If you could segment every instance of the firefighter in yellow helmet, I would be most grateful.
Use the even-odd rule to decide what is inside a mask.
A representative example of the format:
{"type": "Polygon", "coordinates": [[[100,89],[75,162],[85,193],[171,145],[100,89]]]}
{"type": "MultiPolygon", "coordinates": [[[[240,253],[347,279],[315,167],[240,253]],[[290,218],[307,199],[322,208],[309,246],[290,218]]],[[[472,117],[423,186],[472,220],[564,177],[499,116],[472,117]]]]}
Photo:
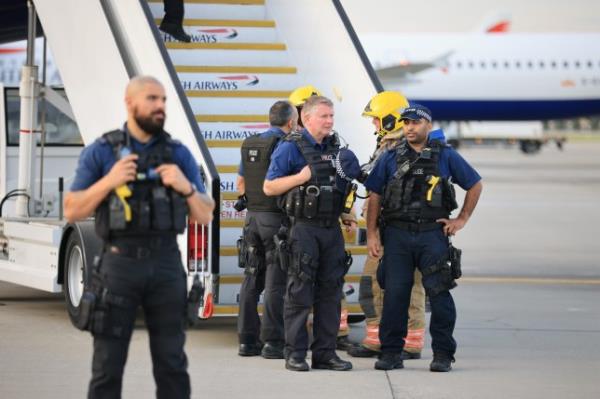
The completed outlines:
{"type": "MultiPolygon", "coordinates": [[[[300,130],[304,127],[301,118],[301,111],[307,99],[313,96],[322,96],[322,92],[312,85],[307,85],[296,88],[290,95],[288,99],[298,110],[298,130],[300,130]]],[[[348,351],[349,349],[358,347],[358,345],[349,340],[348,307],[345,296],[342,298],[341,309],[341,317],[336,344],[338,350],[348,351]]],[[[357,222],[355,215],[342,213],[341,218],[345,225],[354,224],[355,227],[357,222]]]]}
{"type": "MultiPolygon", "coordinates": [[[[396,147],[403,139],[401,113],[409,104],[407,100],[402,94],[392,91],[384,91],[374,96],[366,106],[362,114],[366,117],[371,117],[376,128],[377,142],[377,147],[369,163],[364,168],[368,173],[383,152],[396,147]]],[[[359,301],[366,318],[366,336],[360,346],[349,349],[348,353],[355,357],[371,357],[380,354],[379,326],[383,304],[383,292],[376,279],[376,273],[380,258],[368,255],[360,281],[359,290],[359,301]]],[[[421,273],[415,269],[414,285],[412,289],[410,302],[408,331],[402,355],[403,359],[419,359],[424,345],[425,321],[425,293],[421,280],[421,273]]],[[[368,199],[363,206],[363,216],[367,213],[368,199]]]]}

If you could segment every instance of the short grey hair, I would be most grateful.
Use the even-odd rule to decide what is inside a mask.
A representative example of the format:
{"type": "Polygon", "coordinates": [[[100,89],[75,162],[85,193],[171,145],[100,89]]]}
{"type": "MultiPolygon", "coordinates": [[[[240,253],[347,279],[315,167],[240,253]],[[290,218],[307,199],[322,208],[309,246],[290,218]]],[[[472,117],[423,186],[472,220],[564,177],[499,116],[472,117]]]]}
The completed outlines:
{"type": "Polygon", "coordinates": [[[310,96],[304,104],[302,109],[302,113],[307,114],[311,114],[314,109],[319,105],[325,105],[329,107],[333,108],[334,106],[333,102],[328,98],[323,96],[310,96]]]}

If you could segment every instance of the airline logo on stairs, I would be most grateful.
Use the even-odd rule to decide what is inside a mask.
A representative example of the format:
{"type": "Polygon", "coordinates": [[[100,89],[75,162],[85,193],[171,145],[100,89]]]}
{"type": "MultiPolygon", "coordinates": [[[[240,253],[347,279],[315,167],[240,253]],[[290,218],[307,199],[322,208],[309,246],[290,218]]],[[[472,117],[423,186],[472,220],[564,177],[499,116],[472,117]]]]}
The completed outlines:
{"type": "MultiPolygon", "coordinates": [[[[191,37],[191,43],[211,43],[226,42],[236,38],[239,35],[237,30],[233,28],[204,28],[198,29],[195,27],[184,27],[184,29],[191,37]]],[[[163,39],[165,43],[178,41],[170,35],[163,32],[163,39]]]]}
{"type": "Polygon", "coordinates": [[[222,90],[229,91],[239,90],[245,87],[252,87],[258,85],[260,82],[260,78],[256,75],[223,75],[221,76],[207,77],[207,79],[199,79],[193,80],[181,79],[181,83],[184,90],[222,90]]]}
{"type": "Polygon", "coordinates": [[[258,134],[266,130],[270,127],[268,123],[203,123],[201,126],[201,131],[205,140],[243,140],[252,135],[258,134]]]}

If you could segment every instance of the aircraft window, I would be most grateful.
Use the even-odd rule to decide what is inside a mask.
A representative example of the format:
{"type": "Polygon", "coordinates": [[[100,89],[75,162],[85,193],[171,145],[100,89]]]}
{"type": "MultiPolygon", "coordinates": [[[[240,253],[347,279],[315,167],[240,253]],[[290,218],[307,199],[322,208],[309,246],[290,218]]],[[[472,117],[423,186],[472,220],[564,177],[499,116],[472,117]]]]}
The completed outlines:
{"type": "Polygon", "coordinates": [[[473,68],[474,67],[474,63],[471,61],[469,61],[468,64],[469,68],[473,68]]]}
{"type": "Polygon", "coordinates": [[[591,60],[588,60],[587,62],[587,66],[588,68],[592,68],[593,66],[593,64],[591,60]]]}
{"type": "Polygon", "coordinates": [[[539,61],[539,67],[543,69],[545,66],[545,65],[544,61],[539,61]]]}
{"type": "Polygon", "coordinates": [[[520,61],[516,61],[515,64],[516,68],[520,68],[521,67],[521,63],[520,61]]]}
{"type": "Polygon", "coordinates": [[[551,64],[552,68],[556,68],[557,66],[557,65],[556,61],[552,61],[551,64]]]}
{"type": "Polygon", "coordinates": [[[491,64],[492,68],[495,68],[493,69],[497,68],[498,64],[496,61],[492,61],[491,64]]]}
{"type": "Polygon", "coordinates": [[[564,68],[568,68],[569,66],[569,65],[568,61],[563,61],[563,66],[564,68]]]}
{"type": "Polygon", "coordinates": [[[532,61],[528,61],[527,64],[528,68],[531,68],[529,69],[533,68],[533,63],[532,61]]]}
{"type": "Polygon", "coordinates": [[[507,61],[504,62],[504,67],[506,68],[510,68],[510,63],[507,61]]]}
{"type": "Polygon", "coordinates": [[[485,61],[481,61],[480,63],[480,67],[484,69],[486,68],[486,64],[485,61]]]}
{"type": "Polygon", "coordinates": [[[575,61],[575,63],[574,63],[576,68],[580,68],[580,66],[581,66],[579,61],[575,61]]]}
{"type": "Polygon", "coordinates": [[[458,68],[462,68],[462,63],[463,62],[459,61],[456,63],[456,67],[458,68]]]}

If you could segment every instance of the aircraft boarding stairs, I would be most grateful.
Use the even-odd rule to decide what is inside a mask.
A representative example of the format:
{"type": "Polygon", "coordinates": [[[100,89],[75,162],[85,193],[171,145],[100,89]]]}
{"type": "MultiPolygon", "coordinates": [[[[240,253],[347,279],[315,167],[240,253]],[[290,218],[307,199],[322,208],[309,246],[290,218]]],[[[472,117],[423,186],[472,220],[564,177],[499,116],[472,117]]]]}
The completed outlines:
{"type": "MultiPolygon", "coordinates": [[[[245,212],[238,212],[232,207],[238,195],[235,185],[240,157],[240,147],[244,138],[262,132],[269,127],[268,110],[275,101],[286,99],[294,88],[308,84],[317,84],[301,78],[292,62],[288,48],[279,35],[276,21],[271,19],[264,0],[186,0],[184,29],[192,38],[192,43],[182,43],[161,32],[168,52],[219,173],[221,181],[220,257],[219,284],[215,314],[237,314],[240,286],[243,276],[242,270],[237,267],[237,250],[235,244],[241,233],[245,212]]],[[[358,242],[356,235],[347,236],[348,249],[354,254],[354,263],[345,285],[351,313],[361,313],[358,304],[358,282],[366,251],[366,247],[354,245],[358,242]]],[[[158,26],[163,15],[163,0],[149,0],[148,4],[158,26]]]]}

